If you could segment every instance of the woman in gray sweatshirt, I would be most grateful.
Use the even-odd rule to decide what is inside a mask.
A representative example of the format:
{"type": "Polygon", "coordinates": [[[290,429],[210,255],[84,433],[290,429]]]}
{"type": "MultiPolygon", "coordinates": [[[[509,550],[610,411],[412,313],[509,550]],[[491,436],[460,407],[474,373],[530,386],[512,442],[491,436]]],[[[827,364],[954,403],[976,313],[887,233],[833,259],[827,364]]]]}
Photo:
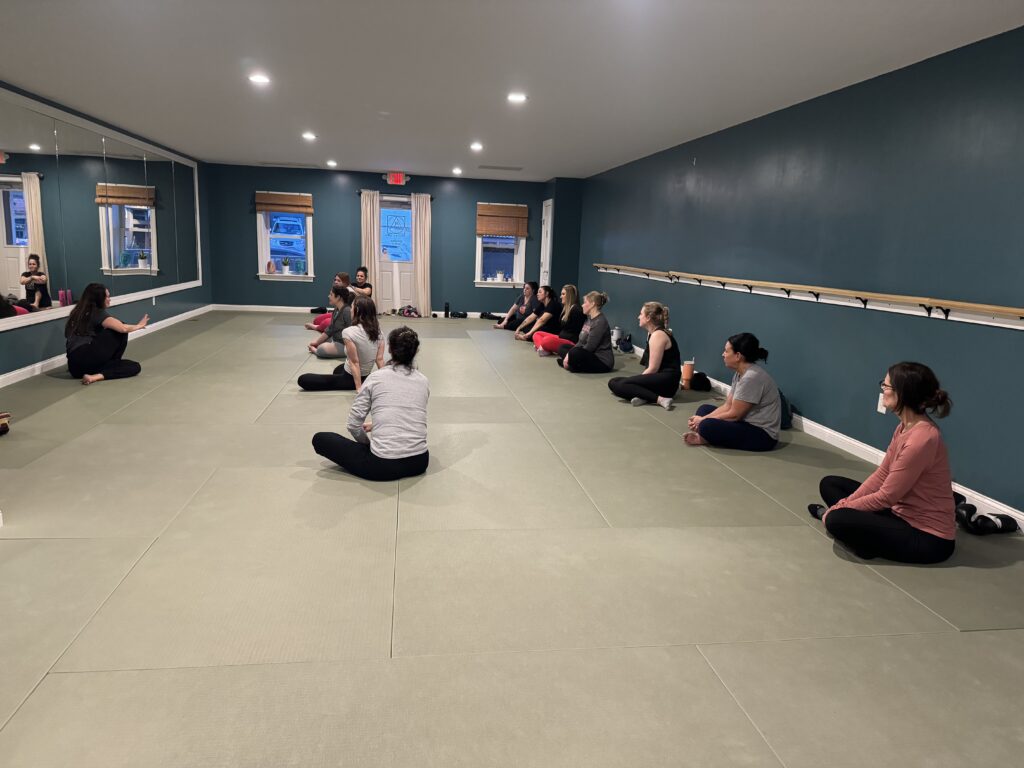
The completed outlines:
{"type": "Polygon", "coordinates": [[[337,358],[344,357],[346,353],[342,334],[343,330],[352,324],[351,301],[351,294],[348,288],[335,285],[331,288],[328,299],[333,310],[330,323],[323,333],[313,342],[308,347],[310,352],[315,354],[320,358],[337,358]]]}
{"type": "Polygon", "coordinates": [[[601,310],[608,300],[608,295],[602,292],[590,291],[584,298],[582,305],[583,311],[587,318],[580,333],[577,344],[571,348],[563,346],[558,355],[558,363],[570,372],[585,373],[607,373],[613,369],[614,357],[611,342],[611,334],[609,325],[601,310]]]}

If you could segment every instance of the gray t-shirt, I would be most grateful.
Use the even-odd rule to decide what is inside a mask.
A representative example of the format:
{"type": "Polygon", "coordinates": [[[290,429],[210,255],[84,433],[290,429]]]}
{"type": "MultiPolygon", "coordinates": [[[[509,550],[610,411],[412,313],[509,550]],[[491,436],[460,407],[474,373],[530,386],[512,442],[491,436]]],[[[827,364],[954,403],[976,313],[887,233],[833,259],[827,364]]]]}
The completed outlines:
{"type": "Polygon", "coordinates": [[[778,439],[781,422],[781,403],[777,385],[767,371],[759,365],[754,364],[750,366],[742,376],[737,372],[732,379],[731,392],[733,399],[752,404],[752,408],[747,413],[743,420],[748,423],[764,430],[774,439],[778,439]]]}
{"type": "MultiPolygon", "coordinates": [[[[362,326],[357,324],[346,328],[342,332],[342,336],[345,341],[351,341],[355,346],[358,355],[360,374],[364,378],[368,376],[373,369],[379,348],[382,348],[385,342],[382,334],[376,342],[370,340],[362,326]]],[[[354,374],[351,360],[347,359],[344,365],[346,371],[350,374],[354,374]]]]}
{"type": "Polygon", "coordinates": [[[351,325],[351,305],[346,305],[341,308],[333,311],[330,323],[325,332],[330,341],[341,343],[343,344],[344,339],[342,334],[343,330],[351,325]]]}
{"type": "Polygon", "coordinates": [[[427,451],[427,406],[429,398],[429,384],[427,378],[419,371],[402,366],[386,365],[367,377],[351,408],[347,423],[348,430],[357,442],[369,443],[372,454],[385,459],[399,459],[418,455],[427,451]],[[368,414],[372,422],[372,429],[368,436],[363,427],[368,414]]]}
{"type": "Polygon", "coordinates": [[[587,319],[584,323],[577,345],[595,354],[599,361],[610,369],[614,367],[614,355],[611,344],[611,334],[609,324],[603,313],[599,313],[596,317],[587,319]]]}

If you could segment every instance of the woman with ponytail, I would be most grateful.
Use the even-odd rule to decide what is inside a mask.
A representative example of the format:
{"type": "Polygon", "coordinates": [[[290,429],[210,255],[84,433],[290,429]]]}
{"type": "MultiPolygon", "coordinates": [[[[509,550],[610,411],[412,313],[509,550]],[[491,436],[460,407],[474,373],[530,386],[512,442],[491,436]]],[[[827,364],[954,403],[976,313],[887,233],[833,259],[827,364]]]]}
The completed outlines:
{"type": "Polygon", "coordinates": [[[592,290],[584,296],[582,308],[586,318],[577,342],[573,347],[561,346],[557,353],[559,365],[570,372],[583,373],[607,373],[613,369],[614,356],[611,344],[611,333],[609,324],[601,310],[608,301],[608,294],[592,290]]]}
{"type": "Polygon", "coordinates": [[[707,445],[753,451],[771,451],[777,444],[781,421],[781,399],[775,381],[757,362],[768,358],[768,351],[760,347],[758,338],[750,333],[741,333],[732,336],[726,341],[722,357],[726,367],[735,372],[726,402],[717,408],[710,404],[701,405],[687,423],[691,431],[684,436],[685,443],[692,446],[707,445]]]}
{"type": "Polygon", "coordinates": [[[335,368],[333,374],[315,374],[309,373],[300,375],[297,382],[302,389],[309,391],[342,390],[360,390],[363,381],[374,369],[384,367],[384,340],[381,334],[375,305],[372,299],[362,297],[356,299],[353,305],[352,324],[341,332],[347,360],[342,364],[335,368]]]}
{"type": "Polygon", "coordinates": [[[642,307],[637,319],[640,326],[648,332],[648,340],[641,363],[646,366],[642,374],[630,377],[617,377],[609,380],[608,386],[612,393],[636,406],[655,403],[670,411],[673,406],[672,400],[679,387],[681,372],[681,364],[679,347],[668,328],[669,318],[669,308],[657,302],[647,302],[642,307]]]}
{"type": "Polygon", "coordinates": [[[110,292],[102,283],[90,283],[85,289],[70,314],[65,326],[66,350],[69,371],[73,377],[78,378],[86,385],[107,379],[131,378],[141,372],[140,363],[122,358],[127,346],[129,333],[145,328],[150,320],[147,313],[137,324],[126,324],[106,313],[110,303],[110,292]]]}
{"type": "Polygon", "coordinates": [[[866,559],[880,557],[899,562],[926,564],[942,562],[950,557],[955,547],[955,505],[947,452],[941,433],[928,413],[943,419],[951,411],[952,402],[929,367],[916,362],[901,362],[890,367],[880,385],[883,405],[900,419],[881,465],[862,483],[844,477],[826,476],[820,483],[820,493],[827,506],[812,504],[808,508],[812,516],[823,521],[827,531],[859,557],[866,559]]]}
{"type": "Polygon", "coordinates": [[[565,284],[561,290],[560,296],[561,314],[559,319],[560,329],[558,333],[549,333],[542,331],[534,332],[532,339],[539,356],[547,356],[556,354],[562,346],[572,347],[578,341],[585,317],[579,302],[577,287],[572,284],[565,284]]]}

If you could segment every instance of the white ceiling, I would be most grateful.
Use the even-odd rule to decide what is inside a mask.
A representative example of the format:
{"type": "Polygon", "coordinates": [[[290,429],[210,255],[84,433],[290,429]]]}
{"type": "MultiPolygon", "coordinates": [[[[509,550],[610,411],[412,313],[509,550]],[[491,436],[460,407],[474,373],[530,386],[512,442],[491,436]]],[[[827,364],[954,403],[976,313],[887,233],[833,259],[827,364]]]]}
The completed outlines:
{"type": "Polygon", "coordinates": [[[378,171],[396,168],[420,175],[447,175],[458,164],[468,177],[537,180],[558,176],[583,177],[1024,24],[1024,0],[425,0],[277,0],[4,0],[0,79],[208,162],[319,165],[333,157],[343,169],[378,171]],[[274,79],[266,90],[256,90],[245,77],[259,67],[274,79]],[[514,88],[529,93],[528,104],[513,108],[504,98],[514,88]],[[521,172],[481,171],[478,164],[523,167],[521,172]],[[299,138],[307,128],[321,137],[312,145],[299,138]],[[467,147],[476,138],[486,145],[477,156],[467,147]]]}

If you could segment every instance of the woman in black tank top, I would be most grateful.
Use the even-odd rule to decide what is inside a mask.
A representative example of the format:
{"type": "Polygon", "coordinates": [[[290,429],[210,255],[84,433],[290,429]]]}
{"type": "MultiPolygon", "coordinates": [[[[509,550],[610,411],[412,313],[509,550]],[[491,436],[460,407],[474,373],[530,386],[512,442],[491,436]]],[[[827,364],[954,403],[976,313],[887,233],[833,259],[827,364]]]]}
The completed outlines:
{"type": "Polygon", "coordinates": [[[655,402],[670,411],[673,407],[672,399],[680,386],[681,368],[681,357],[678,343],[668,329],[669,308],[657,302],[647,302],[643,306],[638,317],[639,326],[648,331],[648,342],[641,363],[645,368],[642,374],[630,377],[617,377],[609,380],[608,385],[612,393],[636,406],[655,402]]]}

